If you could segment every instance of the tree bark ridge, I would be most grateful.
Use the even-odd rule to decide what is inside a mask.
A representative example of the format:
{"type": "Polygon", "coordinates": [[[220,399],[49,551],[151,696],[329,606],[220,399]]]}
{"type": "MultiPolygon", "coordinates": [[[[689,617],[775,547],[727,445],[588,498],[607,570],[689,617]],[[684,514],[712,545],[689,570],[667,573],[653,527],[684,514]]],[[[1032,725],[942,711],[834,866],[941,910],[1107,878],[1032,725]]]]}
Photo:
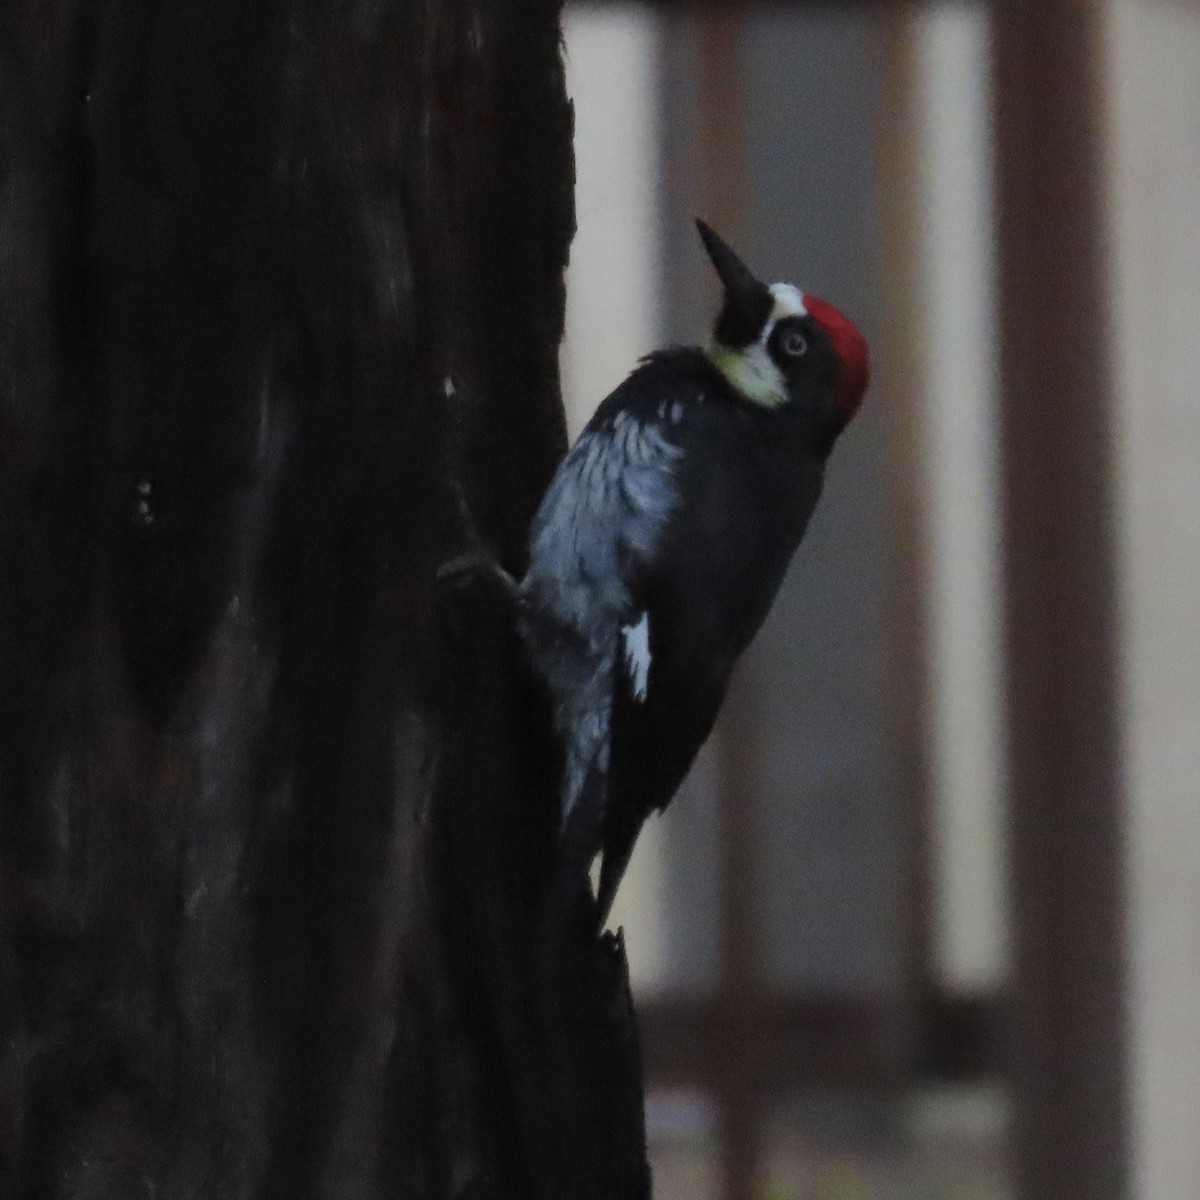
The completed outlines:
{"type": "Polygon", "coordinates": [[[555,1032],[538,1015],[531,939],[558,829],[549,724],[502,605],[437,583],[437,566],[470,548],[521,571],[528,522],[565,443],[557,376],[565,261],[573,228],[571,114],[563,82],[556,3],[491,1],[123,0],[53,5],[18,0],[0,16],[0,862],[0,1192],[23,1199],[565,1196],[646,1194],[637,1044],[620,946],[588,942],[562,970],[582,1024],[567,1039],[573,1109],[539,1081],[555,1032]]]}

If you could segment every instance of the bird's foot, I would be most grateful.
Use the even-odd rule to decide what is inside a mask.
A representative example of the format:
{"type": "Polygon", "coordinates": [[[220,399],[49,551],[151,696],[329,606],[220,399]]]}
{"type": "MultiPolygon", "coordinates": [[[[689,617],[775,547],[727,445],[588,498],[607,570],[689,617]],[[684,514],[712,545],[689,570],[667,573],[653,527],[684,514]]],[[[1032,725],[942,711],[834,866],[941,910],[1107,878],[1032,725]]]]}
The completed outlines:
{"type": "Polygon", "coordinates": [[[478,627],[480,622],[495,621],[497,614],[505,625],[511,624],[519,595],[518,583],[486,551],[474,550],[457,556],[442,563],[436,571],[436,584],[440,597],[440,606],[447,629],[457,637],[463,637],[469,628],[478,627]]]}
{"type": "Polygon", "coordinates": [[[439,587],[451,591],[473,590],[480,588],[502,597],[508,602],[514,602],[518,593],[517,581],[485,550],[472,550],[445,561],[437,568],[436,577],[439,587]]]}

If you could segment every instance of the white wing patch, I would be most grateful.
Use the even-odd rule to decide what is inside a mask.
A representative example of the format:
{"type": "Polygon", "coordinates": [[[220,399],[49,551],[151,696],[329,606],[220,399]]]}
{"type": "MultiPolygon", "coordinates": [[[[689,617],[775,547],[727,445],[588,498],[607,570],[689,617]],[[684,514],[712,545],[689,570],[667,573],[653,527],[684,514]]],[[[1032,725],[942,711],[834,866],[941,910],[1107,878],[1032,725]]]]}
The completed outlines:
{"type": "Polygon", "coordinates": [[[645,702],[648,692],[648,679],[651,663],[651,655],[649,641],[649,619],[647,611],[643,611],[637,624],[621,626],[625,666],[631,682],[634,698],[640,702],[645,702]]]}

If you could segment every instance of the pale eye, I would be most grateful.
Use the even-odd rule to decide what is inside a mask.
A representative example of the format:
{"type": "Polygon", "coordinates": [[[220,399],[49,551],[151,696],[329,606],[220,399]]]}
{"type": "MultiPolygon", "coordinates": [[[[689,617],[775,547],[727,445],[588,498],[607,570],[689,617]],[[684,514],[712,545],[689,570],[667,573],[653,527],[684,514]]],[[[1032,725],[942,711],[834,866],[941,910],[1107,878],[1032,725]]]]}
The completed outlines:
{"type": "Polygon", "coordinates": [[[780,346],[784,354],[790,357],[797,358],[802,356],[806,353],[808,346],[807,341],[801,332],[794,330],[786,333],[780,346]]]}

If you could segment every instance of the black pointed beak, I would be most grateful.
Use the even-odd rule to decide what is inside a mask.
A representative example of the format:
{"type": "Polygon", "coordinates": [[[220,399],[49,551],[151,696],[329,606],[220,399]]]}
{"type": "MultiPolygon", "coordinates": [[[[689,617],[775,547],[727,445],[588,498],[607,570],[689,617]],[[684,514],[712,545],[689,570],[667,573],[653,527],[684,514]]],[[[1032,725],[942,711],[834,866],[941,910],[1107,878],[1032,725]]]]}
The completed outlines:
{"type": "Polygon", "coordinates": [[[724,288],[724,304],[715,328],[715,338],[721,343],[736,348],[750,344],[758,338],[772,311],[773,300],[767,286],[755,278],[731,247],[702,220],[697,217],[696,225],[703,243],[724,288]]]}

